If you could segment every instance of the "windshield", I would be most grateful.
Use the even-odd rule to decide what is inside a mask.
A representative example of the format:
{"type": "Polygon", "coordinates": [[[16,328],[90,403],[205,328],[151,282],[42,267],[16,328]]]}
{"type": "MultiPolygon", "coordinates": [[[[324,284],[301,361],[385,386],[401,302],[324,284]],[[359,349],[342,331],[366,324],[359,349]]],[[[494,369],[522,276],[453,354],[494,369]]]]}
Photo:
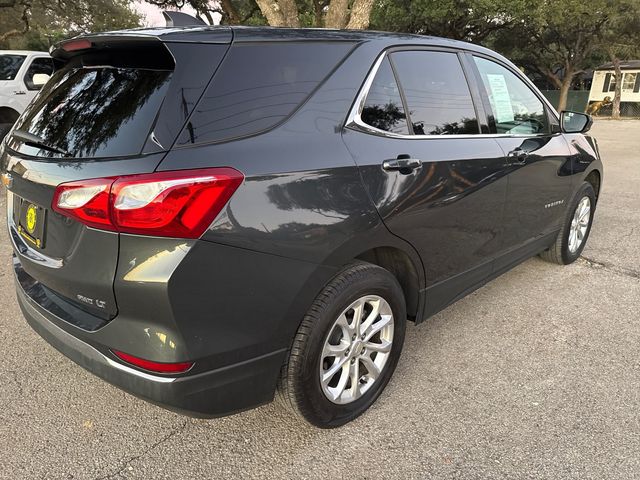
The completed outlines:
{"type": "Polygon", "coordinates": [[[16,129],[36,136],[59,151],[39,149],[32,145],[22,144],[18,150],[31,155],[46,156],[61,156],[63,151],[76,158],[137,155],[141,150],[153,124],[156,115],[165,96],[172,72],[167,70],[103,67],[90,68],[66,68],[55,72],[36,99],[26,110],[16,129]]]}
{"type": "Polygon", "coordinates": [[[17,74],[26,57],[27,56],[21,55],[12,55],[4,54],[0,56],[0,81],[5,80],[13,80],[17,74]]]}

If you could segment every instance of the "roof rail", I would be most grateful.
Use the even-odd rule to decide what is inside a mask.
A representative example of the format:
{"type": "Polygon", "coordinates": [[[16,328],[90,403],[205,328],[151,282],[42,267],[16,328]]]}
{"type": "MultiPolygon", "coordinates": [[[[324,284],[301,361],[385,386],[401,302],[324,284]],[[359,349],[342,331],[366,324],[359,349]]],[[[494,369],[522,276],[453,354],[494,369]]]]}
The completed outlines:
{"type": "Polygon", "coordinates": [[[202,20],[198,18],[192,16],[185,13],[174,11],[162,11],[167,27],[192,26],[206,26],[207,24],[202,20]]]}

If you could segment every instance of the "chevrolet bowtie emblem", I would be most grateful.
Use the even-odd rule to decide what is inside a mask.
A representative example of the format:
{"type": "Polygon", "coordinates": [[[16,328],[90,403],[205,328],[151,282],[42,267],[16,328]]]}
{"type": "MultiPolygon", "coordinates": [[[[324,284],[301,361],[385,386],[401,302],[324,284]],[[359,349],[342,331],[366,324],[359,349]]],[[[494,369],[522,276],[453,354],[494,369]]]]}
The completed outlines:
{"type": "Polygon", "coordinates": [[[8,173],[3,173],[1,176],[1,180],[3,185],[7,187],[9,190],[12,186],[13,180],[12,176],[8,173]]]}

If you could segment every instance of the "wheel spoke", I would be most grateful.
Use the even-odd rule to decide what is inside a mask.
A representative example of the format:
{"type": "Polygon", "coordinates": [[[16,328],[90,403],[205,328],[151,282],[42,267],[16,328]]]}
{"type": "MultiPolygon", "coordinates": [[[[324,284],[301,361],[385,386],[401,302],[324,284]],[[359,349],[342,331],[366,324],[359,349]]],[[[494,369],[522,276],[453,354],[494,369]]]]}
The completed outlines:
{"type": "Polygon", "coordinates": [[[380,373],[380,369],[372,359],[368,355],[363,355],[361,358],[362,363],[364,364],[368,372],[368,376],[371,380],[375,380],[379,377],[380,373]]]}
{"type": "Polygon", "coordinates": [[[336,359],[330,368],[323,372],[322,379],[322,384],[327,385],[339,370],[346,364],[350,357],[336,357],[336,359]]]}
{"type": "Polygon", "coordinates": [[[364,341],[367,342],[377,333],[389,324],[393,319],[392,315],[381,315],[380,320],[373,324],[369,328],[365,333],[365,337],[364,341]]]}
{"type": "Polygon", "coordinates": [[[345,363],[342,367],[338,383],[334,389],[331,390],[334,392],[334,399],[339,399],[343,394],[350,375],[350,371],[349,364],[345,363]]]}
{"type": "Polygon", "coordinates": [[[380,300],[375,300],[367,302],[372,306],[372,310],[367,317],[360,327],[360,332],[366,332],[369,327],[376,321],[379,315],[380,311],[380,300]]]}
{"type": "Polygon", "coordinates": [[[348,320],[345,314],[343,313],[338,319],[335,324],[341,328],[343,332],[343,336],[350,338],[354,331],[354,330],[353,326],[349,324],[348,320]]]}
{"type": "Polygon", "coordinates": [[[392,343],[386,340],[382,340],[382,343],[369,342],[365,343],[365,347],[368,351],[373,352],[387,353],[391,351],[392,343]]]}
{"type": "Polygon", "coordinates": [[[577,237],[575,228],[572,228],[570,232],[569,241],[569,249],[573,252],[575,251],[577,247],[576,248],[577,237]]]}
{"type": "Polygon", "coordinates": [[[579,217],[579,222],[581,223],[585,223],[589,221],[590,208],[587,207],[581,214],[579,217]]]}
{"type": "Polygon", "coordinates": [[[357,302],[357,303],[353,308],[354,312],[353,321],[353,329],[356,335],[359,335],[363,312],[364,303],[362,299],[357,302]]]}
{"type": "Polygon", "coordinates": [[[355,361],[354,363],[350,364],[349,375],[351,379],[351,398],[354,399],[358,398],[360,395],[360,374],[359,361],[355,361]]]}
{"type": "Polygon", "coordinates": [[[350,346],[350,342],[349,342],[343,338],[338,345],[330,344],[331,343],[326,343],[323,349],[322,358],[329,357],[342,357],[350,346]]]}
{"type": "Polygon", "coordinates": [[[579,208],[576,216],[577,218],[581,218],[584,214],[585,211],[587,207],[583,200],[582,201],[579,208]]]}

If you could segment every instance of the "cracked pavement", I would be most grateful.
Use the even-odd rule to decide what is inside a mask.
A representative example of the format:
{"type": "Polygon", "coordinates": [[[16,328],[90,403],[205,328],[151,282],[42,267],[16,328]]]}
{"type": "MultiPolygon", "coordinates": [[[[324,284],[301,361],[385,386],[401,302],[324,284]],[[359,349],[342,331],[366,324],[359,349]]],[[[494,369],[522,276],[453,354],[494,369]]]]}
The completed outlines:
{"type": "MultiPolygon", "coordinates": [[[[276,403],[218,421],[190,419],[155,407],[110,386],[72,363],[40,339],[23,320],[14,296],[10,252],[4,227],[0,232],[0,329],[2,352],[0,375],[0,479],[125,479],[254,478],[342,478],[346,471],[351,478],[640,478],[640,205],[640,121],[597,121],[592,130],[599,142],[605,165],[604,186],[584,258],[569,267],[555,266],[533,258],[417,327],[409,326],[403,357],[387,390],[369,412],[346,427],[331,431],[318,430],[300,422],[276,403]]],[[[0,204],[4,225],[4,194],[0,204]]]]}

